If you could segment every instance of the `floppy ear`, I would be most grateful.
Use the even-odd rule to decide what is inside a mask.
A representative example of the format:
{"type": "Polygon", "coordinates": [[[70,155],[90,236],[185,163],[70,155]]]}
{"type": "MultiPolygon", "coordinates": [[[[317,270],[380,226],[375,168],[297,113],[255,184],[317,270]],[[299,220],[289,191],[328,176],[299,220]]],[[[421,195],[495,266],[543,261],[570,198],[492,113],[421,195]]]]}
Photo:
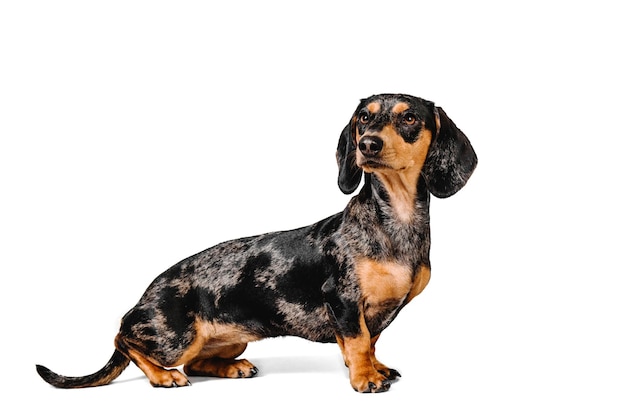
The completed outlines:
{"type": "Polygon", "coordinates": [[[337,162],[339,167],[338,180],[338,186],[344,194],[350,194],[354,192],[360,183],[362,175],[362,170],[356,164],[356,151],[355,138],[353,126],[353,121],[351,120],[341,133],[339,140],[336,154],[337,162]]]}
{"type": "Polygon", "coordinates": [[[433,105],[433,109],[437,130],[429,150],[422,172],[431,193],[440,198],[446,198],[458,192],[466,183],[477,165],[477,157],[468,139],[463,133],[446,114],[442,108],[433,105]]]}

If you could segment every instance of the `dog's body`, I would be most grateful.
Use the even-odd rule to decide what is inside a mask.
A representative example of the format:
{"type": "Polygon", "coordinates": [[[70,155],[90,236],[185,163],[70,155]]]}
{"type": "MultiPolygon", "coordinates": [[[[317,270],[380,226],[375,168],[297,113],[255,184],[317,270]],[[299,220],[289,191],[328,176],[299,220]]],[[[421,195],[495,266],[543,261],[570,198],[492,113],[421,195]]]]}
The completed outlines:
{"type": "Polygon", "coordinates": [[[63,377],[37,365],[40,375],[54,386],[68,388],[95,386],[110,383],[132,361],[145,373],[152,385],[169,387],[187,385],[189,379],[175,367],[183,365],[185,374],[227,377],[251,377],[257,373],[257,368],[245,359],[237,359],[249,342],[268,337],[291,335],[321,342],[338,342],[348,367],[353,388],[361,392],[386,391],[399,373],[379,362],[374,355],[376,341],[381,333],[409,301],[423,290],[430,278],[429,252],[430,248],[429,203],[430,193],[440,197],[452,195],[465,184],[476,165],[476,156],[467,138],[444,113],[431,102],[405,95],[376,95],[362,101],[340,137],[337,152],[340,188],[347,194],[355,192],[365,171],[365,183],[359,194],[352,199],[344,211],[307,227],[224,242],[180,262],[155,279],[135,307],[123,317],[114,355],[103,369],[87,377],[63,377]]]}

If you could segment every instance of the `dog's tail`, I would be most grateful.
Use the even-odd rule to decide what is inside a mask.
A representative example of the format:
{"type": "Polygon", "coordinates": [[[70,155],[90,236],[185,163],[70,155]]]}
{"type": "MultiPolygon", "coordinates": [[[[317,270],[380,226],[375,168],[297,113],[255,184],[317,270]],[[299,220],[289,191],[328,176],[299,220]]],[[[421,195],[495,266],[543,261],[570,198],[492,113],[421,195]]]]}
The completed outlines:
{"type": "Polygon", "coordinates": [[[81,377],[68,377],[56,374],[47,368],[41,365],[36,365],[37,372],[48,383],[58,388],[79,388],[100,386],[108,384],[118,377],[131,361],[119,351],[116,349],[111,358],[105,366],[100,370],[90,375],[81,377]]]}

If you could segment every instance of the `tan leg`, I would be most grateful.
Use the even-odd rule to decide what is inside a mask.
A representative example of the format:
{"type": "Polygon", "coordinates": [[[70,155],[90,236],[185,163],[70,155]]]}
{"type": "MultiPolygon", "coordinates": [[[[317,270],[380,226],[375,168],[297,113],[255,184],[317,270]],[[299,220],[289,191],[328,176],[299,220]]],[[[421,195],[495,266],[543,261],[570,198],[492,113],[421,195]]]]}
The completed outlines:
{"type": "Polygon", "coordinates": [[[375,368],[375,358],[372,354],[372,349],[373,345],[366,325],[362,314],[360,318],[361,326],[361,331],[359,335],[354,337],[337,337],[337,342],[342,352],[346,366],[349,368],[350,380],[352,387],[359,392],[383,392],[389,389],[390,384],[386,376],[375,368]]]}
{"type": "Polygon", "coordinates": [[[122,343],[119,343],[117,338],[116,343],[119,350],[122,346],[125,350],[121,351],[130,358],[144,373],[154,387],[177,387],[190,385],[189,381],[181,372],[176,369],[168,369],[156,364],[138,351],[129,347],[122,343]]]}
{"type": "Polygon", "coordinates": [[[228,346],[216,347],[204,347],[198,356],[187,363],[184,367],[185,373],[190,376],[211,376],[227,378],[247,378],[252,377],[258,373],[258,369],[251,363],[244,359],[234,359],[246,350],[247,344],[243,343],[228,346]]]}
{"type": "Polygon", "coordinates": [[[371,343],[370,354],[375,369],[389,380],[394,380],[402,375],[396,370],[388,367],[379,361],[378,360],[375,355],[375,345],[380,335],[378,335],[371,339],[371,343]]]}

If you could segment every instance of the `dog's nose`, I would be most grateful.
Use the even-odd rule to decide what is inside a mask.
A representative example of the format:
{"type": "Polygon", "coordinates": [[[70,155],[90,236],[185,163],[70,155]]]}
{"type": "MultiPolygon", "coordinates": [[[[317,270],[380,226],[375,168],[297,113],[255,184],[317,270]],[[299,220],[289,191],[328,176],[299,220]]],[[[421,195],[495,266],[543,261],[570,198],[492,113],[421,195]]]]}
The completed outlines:
{"type": "Polygon", "coordinates": [[[364,156],[374,156],[378,154],[382,150],[383,146],[383,141],[379,137],[373,136],[365,136],[360,139],[359,144],[359,149],[364,156]]]}

